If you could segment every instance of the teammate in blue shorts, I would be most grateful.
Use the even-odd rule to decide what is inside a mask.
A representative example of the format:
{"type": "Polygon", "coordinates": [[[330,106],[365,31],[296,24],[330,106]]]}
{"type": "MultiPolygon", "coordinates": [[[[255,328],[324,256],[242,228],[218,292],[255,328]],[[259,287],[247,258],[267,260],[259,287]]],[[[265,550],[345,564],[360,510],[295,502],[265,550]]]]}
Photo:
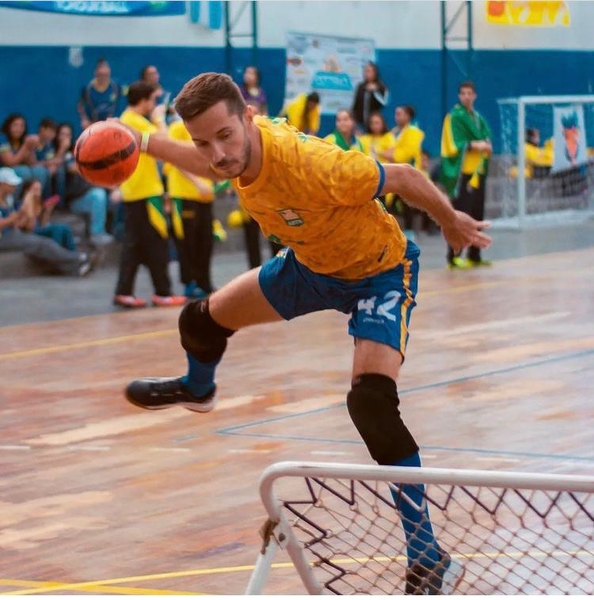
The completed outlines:
{"type": "MultiPolygon", "coordinates": [[[[420,466],[419,447],[401,419],[396,382],[406,349],[410,313],[415,305],[419,248],[405,238],[396,221],[375,197],[392,192],[433,216],[449,245],[459,249],[471,245],[487,247],[492,240],[481,230],[489,226],[453,209],[445,196],[421,173],[408,165],[383,165],[362,153],[347,152],[323,140],[305,135],[281,119],[257,116],[245,103],[238,88],[227,75],[206,72],[187,83],[174,103],[194,141],[186,146],[157,134],[137,136],[141,149],[184,170],[209,179],[231,179],[244,207],[269,239],[288,247],[260,268],[246,272],[206,298],[191,302],[183,309],[179,321],[182,345],[187,352],[189,368],[184,377],[139,379],[130,383],[126,391],[129,402],[146,409],[160,409],[178,405],[200,412],[211,411],[215,403],[215,370],[225,351],[228,338],[245,326],[286,319],[329,308],[350,314],[349,332],[355,339],[352,386],[347,396],[347,410],[373,458],[381,465],[420,466]]],[[[406,537],[408,562],[405,590],[408,594],[450,593],[459,581],[463,570],[436,541],[424,498],[424,486],[403,485],[394,495],[406,537]]]]}

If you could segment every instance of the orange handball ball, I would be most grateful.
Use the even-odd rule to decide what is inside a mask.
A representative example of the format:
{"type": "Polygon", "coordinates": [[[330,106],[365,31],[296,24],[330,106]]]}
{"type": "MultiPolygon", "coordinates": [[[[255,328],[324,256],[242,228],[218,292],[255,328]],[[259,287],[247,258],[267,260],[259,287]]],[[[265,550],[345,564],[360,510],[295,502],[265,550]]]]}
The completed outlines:
{"type": "Polygon", "coordinates": [[[110,187],[118,186],[132,175],[138,163],[139,157],[139,148],[133,135],[126,127],[114,122],[97,122],[85,129],[76,142],[74,156],[81,175],[89,182],[97,186],[110,187]]]}

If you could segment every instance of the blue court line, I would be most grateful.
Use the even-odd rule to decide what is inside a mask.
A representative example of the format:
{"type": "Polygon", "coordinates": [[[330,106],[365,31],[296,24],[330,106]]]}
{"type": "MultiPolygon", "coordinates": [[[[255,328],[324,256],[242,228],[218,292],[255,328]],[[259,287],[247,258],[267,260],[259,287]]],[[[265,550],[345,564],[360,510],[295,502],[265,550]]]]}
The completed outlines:
{"type": "MultiPolygon", "coordinates": [[[[353,440],[344,440],[332,438],[317,438],[279,434],[249,433],[244,430],[276,422],[317,414],[345,407],[345,402],[338,404],[293,414],[267,418],[262,420],[237,425],[217,430],[215,434],[232,436],[295,441],[332,443],[353,444],[362,445],[363,441],[353,440]]],[[[452,384],[474,380],[526,369],[551,363],[571,360],[594,354],[594,348],[582,351],[557,356],[476,374],[409,388],[401,391],[402,394],[442,387],[452,384]]],[[[477,453],[491,455],[543,458],[561,460],[573,460],[594,461],[594,456],[590,457],[527,452],[502,451],[470,448],[464,448],[433,446],[425,446],[423,450],[442,450],[454,452],[477,453]]]]}

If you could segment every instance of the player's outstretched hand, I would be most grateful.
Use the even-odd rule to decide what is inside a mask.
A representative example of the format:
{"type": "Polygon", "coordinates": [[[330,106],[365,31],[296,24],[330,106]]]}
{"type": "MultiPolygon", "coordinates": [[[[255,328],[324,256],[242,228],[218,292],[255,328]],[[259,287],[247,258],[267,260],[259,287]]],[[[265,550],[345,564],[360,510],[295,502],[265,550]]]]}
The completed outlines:
{"type": "Polygon", "coordinates": [[[492,238],[482,231],[491,227],[491,223],[487,221],[477,221],[465,213],[459,211],[455,211],[455,215],[451,222],[442,225],[442,232],[445,239],[457,254],[464,248],[470,246],[475,246],[482,249],[486,248],[492,243],[492,238]]]}
{"type": "Polygon", "coordinates": [[[127,129],[131,132],[135,139],[138,146],[140,146],[141,138],[141,133],[137,130],[121,122],[120,118],[115,117],[111,117],[106,119],[106,121],[115,124],[119,125],[127,129]]]}

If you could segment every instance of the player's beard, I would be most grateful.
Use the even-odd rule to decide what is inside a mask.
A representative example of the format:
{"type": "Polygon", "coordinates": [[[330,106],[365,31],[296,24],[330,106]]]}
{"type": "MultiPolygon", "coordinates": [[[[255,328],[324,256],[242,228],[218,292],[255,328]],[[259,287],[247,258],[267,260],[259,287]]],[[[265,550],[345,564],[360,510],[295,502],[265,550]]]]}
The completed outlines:
{"type": "Polygon", "coordinates": [[[234,179],[241,176],[248,166],[251,155],[251,142],[247,130],[244,124],[244,142],[240,158],[225,159],[216,164],[212,164],[211,167],[214,171],[228,179],[234,179]],[[238,166],[234,168],[236,164],[238,166]]]}

